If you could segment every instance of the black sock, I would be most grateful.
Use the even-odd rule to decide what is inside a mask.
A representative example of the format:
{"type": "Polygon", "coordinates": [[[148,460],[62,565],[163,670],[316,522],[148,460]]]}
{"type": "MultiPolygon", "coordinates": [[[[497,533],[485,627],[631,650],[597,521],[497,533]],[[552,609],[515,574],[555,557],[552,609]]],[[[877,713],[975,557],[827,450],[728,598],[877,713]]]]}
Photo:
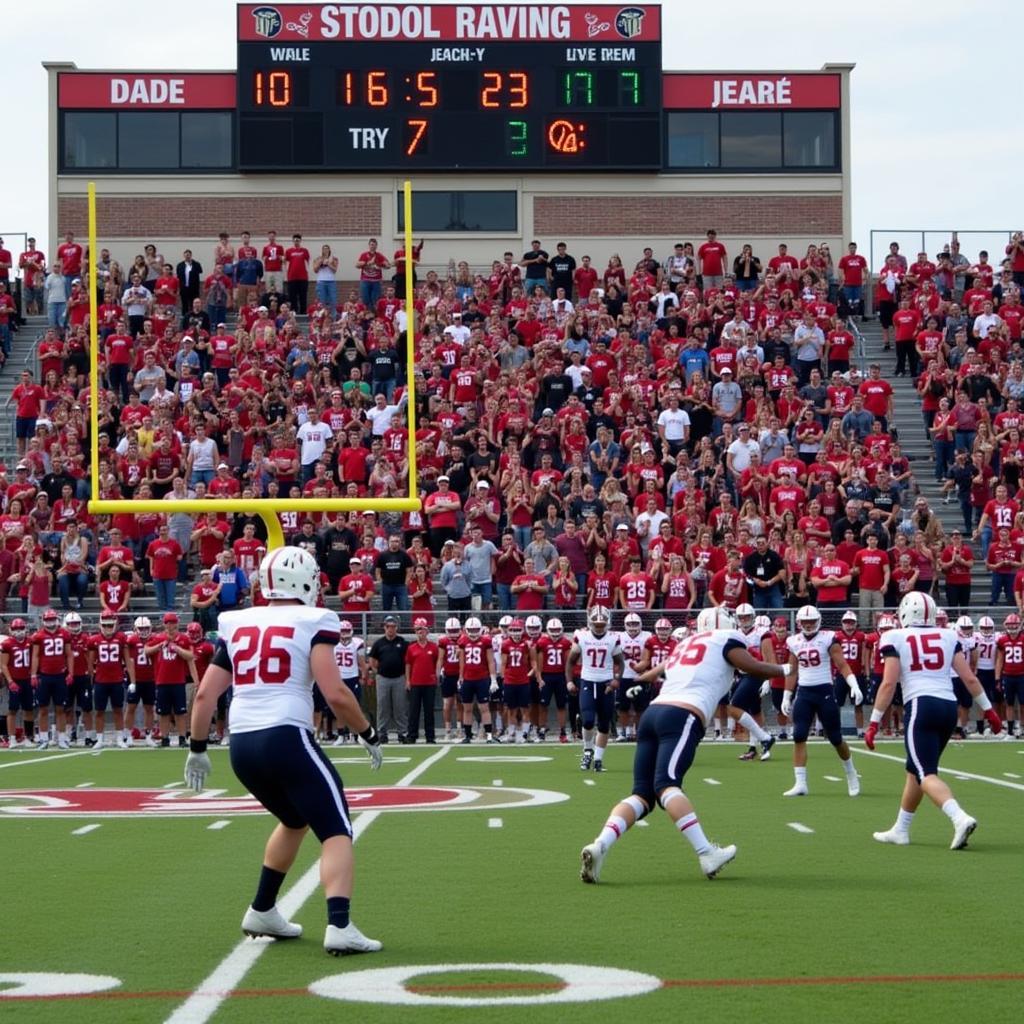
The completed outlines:
{"type": "Polygon", "coordinates": [[[493,733],[493,724],[487,722],[484,727],[485,734],[490,735],[493,733]]]}
{"type": "Polygon", "coordinates": [[[34,720],[32,721],[26,720],[23,724],[25,737],[30,740],[34,738],[34,720]]]}
{"type": "Polygon", "coordinates": [[[465,737],[471,739],[472,737],[473,729],[472,725],[465,725],[464,723],[463,728],[465,737]]]}
{"type": "Polygon", "coordinates": [[[285,878],[285,873],[276,870],[265,865],[261,869],[257,892],[252,904],[253,909],[257,911],[267,911],[275,906],[278,894],[285,878]]]}
{"type": "Polygon", "coordinates": [[[327,900],[328,922],[329,924],[339,928],[343,928],[347,927],[350,921],[350,899],[343,897],[329,897],[327,900]]]}

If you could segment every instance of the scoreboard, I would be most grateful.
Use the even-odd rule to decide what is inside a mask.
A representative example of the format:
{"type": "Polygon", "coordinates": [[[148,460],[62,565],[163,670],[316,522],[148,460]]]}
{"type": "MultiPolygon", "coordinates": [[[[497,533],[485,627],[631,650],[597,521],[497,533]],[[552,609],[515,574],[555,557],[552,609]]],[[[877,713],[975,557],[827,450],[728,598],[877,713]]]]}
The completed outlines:
{"type": "Polygon", "coordinates": [[[334,4],[320,5],[239,5],[238,10],[238,167],[240,171],[377,171],[407,174],[420,170],[549,171],[553,170],[652,171],[662,167],[661,7],[657,6],[334,4]]]}

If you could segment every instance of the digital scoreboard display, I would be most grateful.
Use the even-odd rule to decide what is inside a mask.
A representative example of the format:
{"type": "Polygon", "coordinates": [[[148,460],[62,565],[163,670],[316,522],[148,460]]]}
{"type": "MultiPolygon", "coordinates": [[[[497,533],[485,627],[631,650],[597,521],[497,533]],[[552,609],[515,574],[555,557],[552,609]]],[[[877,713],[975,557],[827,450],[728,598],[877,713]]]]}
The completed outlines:
{"type": "Polygon", "coordinates": [[[316,6],[263,4],[238,7],[238,165],[240,171],[389,171],[405,174],[419,170],[659,170],[662,165],[662,90],[660,6],[640,6],[337,4],[316,6]]]}

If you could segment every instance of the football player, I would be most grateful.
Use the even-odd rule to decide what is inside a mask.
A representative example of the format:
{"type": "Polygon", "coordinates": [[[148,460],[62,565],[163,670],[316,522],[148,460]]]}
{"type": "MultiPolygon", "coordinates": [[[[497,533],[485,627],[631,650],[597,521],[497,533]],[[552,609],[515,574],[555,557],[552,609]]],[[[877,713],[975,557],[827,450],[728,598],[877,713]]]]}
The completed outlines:
{"type": "MultiPolygon", "coordinates": [[[[530,730],[527,735],[527,742],[532,742],[535,735],[541,741],[540,733],[542,728],[546,735],[547,715],[542,719],[540,701],[540,685],[539,678],[535,673],[532,658],[529,673],[530,695],[530,730]]],[[[536,646],[543,635],[543,622],[538,615],[529,615],[525,621],[525,633],[532,652],[536,650],[536,646]]]]}
{"type": "MultiPolygon", "coordinates": [[[[566,706],[567,702],[566,669],[567,656],[573,642],[564,635],[564,628],[561,619],[551,618],[547,623],[546,634],[539,639],[534,650],[534,675],[541,680],[540,703],[545,710],[545,721],[552,697],[555,701],[560,743],[568,743],[566,732],[566,706]]],[[[538,738],[543,742],[547,730],[543,728],[538,731],[538,738]]]]}
{"type": "MultiPolygon", "coordinates": [[[[365,654],[365,644],[362,636],[355,636],[352,621],[342,619],[339,624],[339,641],[335,648],[335,658],[342,681],[350,690],[358,703],[362,702],[362,681],[367,677],[367,668],[365,654]]],[[[342,745],[350,739],[350,731],[343,725],[334,742],[335,747],[342,745]]]]}
{"type": "Polygon", "coordinates": [[[1002,682],[1006,718],[1004,727],[1008,739],[1020,734],[1021,725],[1019,717],[1015,716],[1015,707],[1024,706],[1024,636],[1020,615],[1011,612],[1006,618],[1004,624],[1005,633],[998,638],[995,668],[996,679],[1002,682]]]}
{"type": "Polygon", "coordinates": [[[70,746],[68,739],[64,732],[66,720],[67,689],[73,667],[73,654],[67,632],[61,627],[57,610],[49,608],[42,614],[42,627],[31,636],[32,650],[31,676],[35,685],[38,714],[37,747],[41,750],[47,748],[49,741],[48,718],[49,704],[54,703],[58,746],[64,750],[70,746]]]}
{"type": "Polygon", "coordinates": [[[457,617],[449,617],[444,623],[444,634],[438,639],[439,653],[438,672],[440,680],[443,708],[443,718],[446,740],[451,740],[456,737],[463,715],[461,701],[459,697],[460,638],[462,634],[461,625],[457,617]]]}
{"type": "Polygon", "coordinates": [[[957,724],[957,702],[952,683],[953,672],[961,679],[978,704],[995,734],[1001,731],[1003,725],[963,653],[955,630],[936,626],[936,602],[926,593],[910,592],[901,600],[898,611],[899,628],[887,631],[882,642],[885,665],[883,681],[875,701],[864,740],[869,749],[874,749],[875,737],[898,680],[902,684],[906,713],[907,776],[896,821],[889,830],[872,834],[878,842],[905,845],[909,843],[911,823],[923,796],[927,795],[952,822],[954,831],[951,850],[964,849],[978,822],[960,807],[948,785],[939,776],[939,760],[957,724]]]}
{"type": "MultiPolygon", "coordinates": [[[[161,733],[160,747],[170,747],[170,734],[172,727],[172,715],[178,734],[178,747],[187,746],[186,732],[188,719],[186,678],[190,678],[193,683],[198,682],[192,645],[186,634],[179,631],[179,618],[176,612],[170,611],[164,613],[162,620],[164,632],[151,637],[145,648],[146,655],[154,660],[156,692],[156,712],[159,718],[161,733]]],[[[208,724],[202,731],[208,734],[208,724]]]]}
{"type": "Polygon", "coordinates": [[[624,660],[618,636],[610,630],[610,611],[603,606],[595,605],[588,612],[588,627],[577,632],[575,641],[568,655],[566,665],[567,688],[570,693],[578,689],[572,671],[578,661],[581,666],[579,693],[580,711],[583,729],[583,753],[580,766],[582,770],[604,771],[603,759],[608,740],[616,693],[620,683],[624,660]]]}
{"type": "Polygon", "coordinates": [[[835,748],[845,770],[849,796],[858,796],[860,788],[850,749],[843,737],[832,682],[832,668],[837,669],[845,679],[855,704],[864,701],[858,682],[844,657],[835,631],[821,630],[821,614],[815,606],[805,605],[797,611],[796,622],[799,632],[788,639],[789,667],[782,704],[782,713],[793,718],[794,762],[795,783],[783,795],[792,797],[807,795],[807,741],[813,719],[817,715],[829,741],[835,748]]]}
{"type": "MultiPolygon", "coordinates": [[[[975,672],[984,689],[986,695],[993,704],[1001,719],[1005,720],[1005,709],[1001,685],[997,685],[995,667],[997,637],[994,620],[989,616],[982,616],[978,622],[976,649],[976,663],[975,672]]],[[[991,737],[991,729],[983,717],[978,722],[978,732],[991,737]]]]}
{"type": "Polygon", "coordinates": [[[102,746],[105,740],[105,717],[108,704],[112,709],[117,747],[126,748],[133,746],[132,737],[125,725],[124,706],[126,675],[126,665],[129,660],[129,640],[117,630],[117,617],[115,613],[105,612],[100,615],[98,632],[90,636],[88,642],[89,672],[93,679],[93,700],[96,718],[96,746],[102,746]]]}
{"type": "MultiPolygon", "coordinates": [[[[884,659],[881,653],[881,637],[884,632],[897,626],[897,620],[891,615],[883,612],[878,614],[875,630],[866,636],[866,654],[869,667],[869,691],[865,696],[865,702],[872,702],[881,684],[884,667],[884,659]]],[[[900,714],[902,707],[902,699],[900,687],[898,685],[889,709],[883,722],[883,731],[887,733],[894,728],[899,734],[900,728],[900,714]]]]}
{"type": "Polygon", "coordinates": [[[126,699],[125,723],[133,740],[144,735],[147,746],[156,747],[159,741],[154,729],[155,683],[155,660],[146,653],[146,647],[152,636],[151,620],[145,616],[138,616],[133,623],[133,631],[127,635],[129,657],[127,663],[129,682],[126,699]],[[136,736],[137,707],[141,703],[143,707],[143,732],[136,736]]]}
{"type": "Polygon", "coordinates": [[[485,633],[480,619],[474,615],[466,620],[464,633],[459,642],[459,686],[463,709],[463,744],[471,743],[473,732],[473,703],[477,704],[487,743],[498,742],[494,734],[489,700],[500,692],[496,676],[494,656],[491,637],[485,633]]]}
{"type": "Polygon", "coordinates": [[[607,822],[595,840],[581,850],[581,877],[584,882],[597,883],[609,848],[659,803],[679,832],[689,841],[698,857],[702,872],[710,880],[737,855],[735,845],[720,847],[707,840],[693,807],[681,786],[721,697],[729,691],[737,671],[765,679],[785,674],[785,666],[758,661],[750,655],[745,638],[736,632],[731,614],[723,608],[707,608],[698,615],[697,632],[677,645],[668,660],[638,678],[646,683],[664,678],[663,684],[640,721],[634,764],[633,794],[613,807],[607,822]]]}
{"type": "MultiPolygon", "coordinates": [[[[214,644],[204,632],[200,622],[194,621],[187,624],[185,633],[191,645],[195,662],[196,676],[200,680],[211,662],[215,649],[214,644]]],[[[230,687],[218,700],[216,712],[216,732],[209,737],[212,743],[219,744],[227,740],[226,729],[227,714],[230,697],[230,687]]],[[[190,683],[186,685],[187,695],[187,705],[190,712],[194,697],[195,686],[190,683]]],[[[216,639],[217,633],[212,635],[216,639]]]]}
{"type": "MultiPolygon", "coordinates": [[[[953,686],[958,705],[958,722],[955,732],[959,739],[966,740],[971,711],[974,701],[963,681],[954,673],[952,677],[953,686]]],[[[957,618],[954,628],[969,667],[976,675],[977,654],[973,620],[967,614],[957,618]]]]}
{"type": "MultiPolygon", "coordinates": [[[[760,760],[769,761],[776,740],[761,724],[762,685],[757,678],[748,674],[743,674],[738,678],[727,707],[727,713],[734,722],[747,731],[750,741],[747,751],[740,755],[740,760],[749,761],[757,757],[756,743],[760,743],[762,748],[760,760]]],[[[748,651],[755,660],[762,660],[761,646],[763,635],[756,623],[755,610],[748,602],[736,607],[735,616],[738,632],[744,637],[748,651]]]]}
{"type": "Polygon", "coordinates": [[[35,733],[35,688],[32,684],[32,645],[26,620],[20,617],[12,620],[10,626],[10,634],[0,642],[0,671],[8,689],[8,702],[7,721],[10,744],[15,747],[31,747],[35,733]],[[20,740],[17,719],[19,710],[22,716],[22,734],[20,740]]]}
{"type": "MultiPolygon", "coordinates": [[[[849,609],[842,617],[840,630],[835,635],[844,656],[853,673],[857,678],[862,694],[867,693],[866,684],[867,645],[865,633],[859,629],[857,613],[849,609]]],[[[864,734],[863,703],[858,704],[852,701],[852,696],[845,680],[837,672],[832,682],[837,705],[842,708],[849,697],[853,705],[858,738],[862,738],[864,734]]]]}
{"type": "Polygon", "coordinates": [[[66,730],[73,728],[76,720],[76,706],[81,718],[81,724],[85,734],[84,743],[85,747],[94,747],[96,743],[94,725],[92,682],[90,676],[88,651],[89,645],[89,636],[84,632],[81,615],[74,610],[65,614],[63,626],[68,635],[68,641],[72,650],[72,671],[65,710],[67,714],[66,730]]]}
{"type": "Polygon", "coordinates": [[[530,727],[529,713],[530,703],[530,680],[533,662],[531,645],[525,635],[524,621],[517,618],[510,623],[508,636],[503,640],[502,651],[504,700],[508,716],[507,720],[510,742],[526,743],[530,727]]]}
{"type": "Polygon", "coordinates": [[[650,700],[648,688],[636,682],[636,675],[641,672],[647,643],[652,634],[643,629],[642,619],[638,613],[629,611],[623,622],[624,629],[619,633],[619,642],[624,658],[622,684],[617,695],[618,729],[617,739],[623,741],[635,739],[635,726],[650,700]]]}
{"type": "Polygon", "coordinates": [[[319,570],[315,558],[302,548],[281,547],[265,555],[257,572],[267,606],[220,613],[218,623],[220,638],[215,656],[200,685],[192,711],[191,749],[185,767],[186,782],[200,793],[211,770],[206,738],[218,695],[234,685],[230,714],[232,768],[242,785],[279,821],[266,845],[257,893],[241,922],[244,934],[284,939],[300,937],[303,927],[287,920],[276,907],[277,895],[309,829],[322,844],[320,876],[325,890],[328,920],[323,947],[331,955],[380,951],[381,942],[365,937],[350,919],[353,870],[352,826],[341,780],[335,768],[311,736],[313,679],[340,720],[357,733],[376,770],[383,762],[379,738],[348,688],[342,684],[334,652],[339,636],[339,619],[335,612],[315,607],[319,570]]]}

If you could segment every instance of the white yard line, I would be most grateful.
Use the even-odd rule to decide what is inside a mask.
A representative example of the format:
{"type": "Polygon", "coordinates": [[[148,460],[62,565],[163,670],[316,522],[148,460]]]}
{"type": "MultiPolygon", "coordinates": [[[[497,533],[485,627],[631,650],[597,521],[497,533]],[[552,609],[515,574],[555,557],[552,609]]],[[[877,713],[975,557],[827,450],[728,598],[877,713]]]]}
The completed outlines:
{"type": "Polygon", "coordinates": [[[827,781],[836,783],[843,781],[838,777],[830,775],[826,775],[822,777],[827,781]]]}
{"type": "Polygon", "coordinates": [[[597,785],[595,781],[590,779],[584,779],[583,781],[584,785],[593,786],[597,785]]]}
{"type": "Polygon", "coordinates": [[[89,824],[72,831],[71,834],[75,836],[85,835],[100,828],[101,824],[96,823],[92,824],[89,824]]]}
{"type": "Polygon", "coordinates": [[[95,785],[95,783],[91,781],[87,781],[76,785],[74,788],[84,789],[89,788],[95,785]]]}
{"type": "MultiPolygon", "coordinates": [[[[256,963],[271,943],[243,939],[200,984],[190,997],[167,1018],[166,1024],[205,1024],[256,963]]],[[[279,901],[278,908],[286,919],[292,918],[319,887],[319,858],[279,901]]],[[[449,752],[450,747],[442,747],[414,768],[395,784],[407,787],[449,752]]],[[[384,812],[380,811],[357,812],[353,819],[353,842],[357,842],[373,822],[384,812]]]]}
{"type": "Polygon", "coordinates": [[[704,778],[702,781],[707,784],[713,786],[717,786],[721,785],[721,782],[713,778],[704,778]]]}
{"type": "MultiPolygon", "coordinates": [[[[986,782],[991,784],[1024,792],[1024,784],[1006,781],[1002,779],[964,771],[957,769],[944,768],[940,766],[939,771],[944,774],[950,775],[959,780],[974,780],[986,782]]],[[[864,749],[858,750],[858,754],[876,757],[899,763],[905,763],[905,758],[881,753],[864,749]]]]}
{"type": "Polygon", "coordinates": [[[162,788],[167,789],[173,789],[180,788],[186,785],[184,780],[179,780],[165,784],[164,784],[162,788]]]}
{"type": "Polygon", "coordinates": [[[48,756],[34,757],[27,759],[14,760],[0,765],[0,769],[4,769],[19,766],[42,763],[63,759],[83,756],[91,754],[93,750],[82,750],[68,753],[57,754],[48,756]]]}
{"type": "Polygon", "coordinates": [[[207,826],[207,830],[219,831],[227,827],[231,824],[231,820],[219,820],[213,822],[207,826]]]}
{"type": "Polygon", "coordinates": [[[788,827],[802,834],[813,834],[815,830],[799,822],[788,822],[788,827]]]}

